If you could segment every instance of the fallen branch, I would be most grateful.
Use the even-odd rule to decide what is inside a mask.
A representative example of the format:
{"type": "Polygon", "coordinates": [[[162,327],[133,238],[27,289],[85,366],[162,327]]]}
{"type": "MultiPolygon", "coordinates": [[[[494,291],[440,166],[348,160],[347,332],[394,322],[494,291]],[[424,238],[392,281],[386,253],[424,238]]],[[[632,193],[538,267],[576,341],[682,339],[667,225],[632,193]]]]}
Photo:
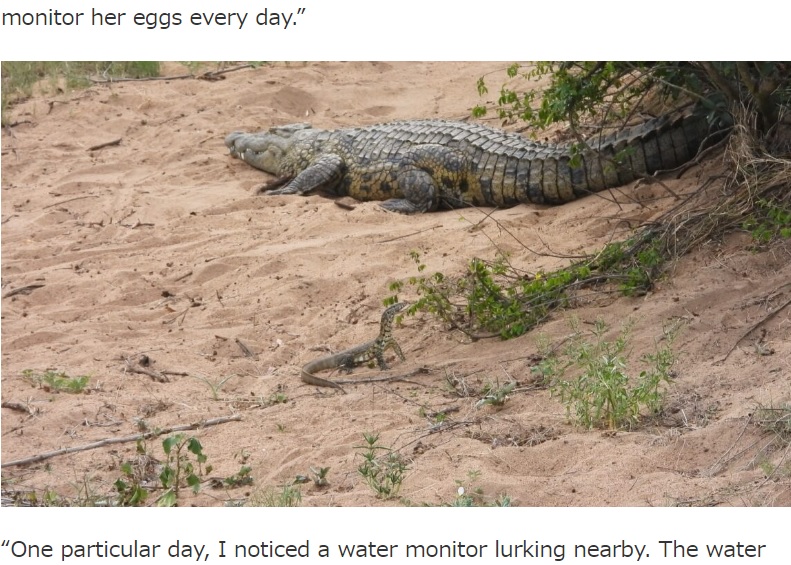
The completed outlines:
{"type": "Polygon", "coordinates": [[[374,242],[378,244],[386,243],[406,238],[414,236],[427,231],[442,227],[441,223],[404,235],[382,240],[374,242]]]}
{"type": "Polygon", "coordinates": [[[144,77],[123,77],[102,79],[88,78],[92,83],[99,84],[106,84],[120,82],[136,82],[159,81],[182,80],[188,79],[205,80],[215,80],[225,74],[236,71],[249,68],[255,68],[254,64],[246,64],[215,71],[209,71],[197,75],[193,74],[188,74],[168,76],[144,77]]]}
{"type": "Polygon", "coordinates": [[[751,445],[735,454],[726,460],[726,458],[739,442],[745,433],[747,428],[752,421],[754,415],[750,414],[745,421],[744,425],[740,433],[736,439],[720,458],[706,470],[701,472],[701,475],[707,477],[712,477],[718,474],[724,467],[728,463],[761,440],[755,440],[751,445]]]}
{"type": "Polygon", "coordinates": [[[19,294],[25,294],[25,295],[29,294],[34,290],[41,287],[46,286],[43,284],[31,284],[11,290],[2,296],[2,298],[7,298],[19,294]]]}
{"type": "Polygon", "coordinates": [[[46,209],[64,204],[69,202],[86,198],[92,198],[97,196],[95,195],[92,194],[88,195],[80,196],[61,201],[45,206],[41,209],[46,209]]]}
{"type": "Polygon", "coordinates": [[[242,342],[239,338],[235,338],[235,342],[239,347],[245,357],[252,358],[256,356],[249,348],[249,347],[242,342]]]}
{"type": "Polygon", "coordinates": [[[3,409],[5,408],[26,413],[30,415],[35,415],[36,411],[29,406],[18,402],[3,401],[1,405],[3,409]]]}
{"type": "Polygon", "coordinates": [[[135,229],[135,228],[143,226],[150,227],[154,227],[155,224],[153,223],[148,222],[144,223],[142,222],[138,219],[135,223],[136,224],[127,224],[119,223],[120,226],[131,229],[135,229]]]}
{"type": "Polygon", "coordinates": [[[43,453],[23,459],[5,462],[0,465],[2,468],[8,467],[25,465],[38,462],[58,456],[73,453],[90,450],[109,445],[132,442],[171,433],[192,430],[222,424],[233,421],[239,421],[243,418],[238,414],[232,416],[222,417],[198,422],[191,424],[173,426],[139,434],[114,438],[108,438],[92,443],[43,453]]]}
{"type": "Polygon", "coordinates": [[[8,124],[4,127],[11,128],[16,127],[16,126],[24,124],[33,124],[34,122],[30,120],[18,120],[20,121],[15,121],[8,124]]]}
{"type": "Polygon", "coordinates": [[[95,151],[107,147],[120,145],[122,138],[117,138],[117,139],[107,142],[102,143],[89,147],[86,151],[95,151]]]}
{"type": "Polygon", "coordinates": [[[132,372],[146,375],[150,377],[154,380],[163,383],[167,383],[171,381],[167,376],[157,371],[150,369],[144,367],[137,363],[133,363],[130,359],[126,359],[125,361],[127,369],[132,372]]]}
{"type": "Polygon", "coordinates": [[[736,341],[723,358],[714,364],[719,365],[726,361],[730,355],[742,341],[756,329],[791,304],[791,299],[790,299],[774,310],[770,312],[752,326],[736,341]]]}

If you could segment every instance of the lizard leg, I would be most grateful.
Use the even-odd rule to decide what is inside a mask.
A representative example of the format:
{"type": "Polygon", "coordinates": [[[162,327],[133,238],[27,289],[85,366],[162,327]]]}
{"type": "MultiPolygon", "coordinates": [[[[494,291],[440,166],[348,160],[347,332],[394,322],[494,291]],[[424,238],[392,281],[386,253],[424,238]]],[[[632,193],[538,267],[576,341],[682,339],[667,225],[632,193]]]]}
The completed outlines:
{"type": "Polygon", "coordinates": [[[378,366],[381,370],[385,370],[389,369],[389,365],[386,362],[384,355],[385,351],[389,348],[393,348],[396,353],[401,360],[405,362],[405,357],[400,347],[394,338],[389,338],[381,346],[376,348],[375,354],[378,366]]]}
{"type": "Polygon", "coordinates": [[[330,191],[338,185],[345,173],[345,165],[342,158],[336,154],[327,154],[320,157],[283,187],[268,191],[267,194],[274,195],[303,194],[318,190],[326,190],[330,191]]]}
{"type": "Polygon", "coordinates": [[[406,359],[398,343],[393,339],[391,343],[393,349],[402,362],[406,360],[406,359]]]}

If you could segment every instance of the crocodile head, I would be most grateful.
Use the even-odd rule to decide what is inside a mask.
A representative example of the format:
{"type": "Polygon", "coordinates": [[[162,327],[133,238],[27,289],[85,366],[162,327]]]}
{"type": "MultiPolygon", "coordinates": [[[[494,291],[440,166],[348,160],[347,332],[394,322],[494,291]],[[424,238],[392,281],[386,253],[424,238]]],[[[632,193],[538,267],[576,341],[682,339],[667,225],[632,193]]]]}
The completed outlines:
{"type": "Polygon", "coordinates": [[[233,157],[239,158],[252,166],[274,175],[279,175],[283,173],[282,167],[284,160],[284,156],[297,142],[313,132],[311,124],[299,123],[273,127],[267,131],[249,134],[241,132],[234,132],[225,137],[225,143],[233,157]]]}

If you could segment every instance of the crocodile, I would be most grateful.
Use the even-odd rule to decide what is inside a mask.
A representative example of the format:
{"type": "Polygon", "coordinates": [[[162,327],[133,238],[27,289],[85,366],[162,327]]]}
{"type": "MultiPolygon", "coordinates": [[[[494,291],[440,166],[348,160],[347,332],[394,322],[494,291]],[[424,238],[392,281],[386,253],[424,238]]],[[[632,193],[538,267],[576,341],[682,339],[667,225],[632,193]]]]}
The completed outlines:
{"type": "Polygon", "coordinates": [[[392,336],[392,324],[396,314],[409,304],[402,302],[391,305],[385,309],[381,318],[379,335],[373,340],[330,356],[323,357],[308,363],[301,368],[301,380],[308,384],[336,388],[345,394],[345,390],[338,384],[330,380],[319,377],[314,374],[319,371],[339,368],[349,371],[354,367],[375,360],[382,371],[389,368],[384,357],[385,351],[391,347],[403,362],[405,357],[398,344],[392,336]]]}
{"type": "Polygon", "coordinates": [[[714,139],[705,115],[695,108],[687,108],[605,136],[597,136],[587,141],[583,149],[577,144],[542,144],[519,135],[468,122],[437,120],[400,121],[364,127],[329,130],[316,129],[305,123],[280,126],[258,133],[233,132],[224,139],[231,155],[277,177],[258,191],[270,194],[302,194],[319,191],[364,201],[378,200],[385,209],[405,214],[469,206],[511,207],[520,203],[561,204],[592,193],[622,185],[660,170],[673,169],[693,159],[703,147],[714,139]]]}

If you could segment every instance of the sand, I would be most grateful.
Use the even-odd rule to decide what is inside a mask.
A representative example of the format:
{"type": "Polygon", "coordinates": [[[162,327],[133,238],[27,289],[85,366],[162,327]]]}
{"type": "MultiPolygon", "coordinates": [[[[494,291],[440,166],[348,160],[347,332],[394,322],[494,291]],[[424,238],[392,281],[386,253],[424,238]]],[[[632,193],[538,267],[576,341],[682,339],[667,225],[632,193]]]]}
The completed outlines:
{"type": "MultiPolygon", "coordinates": [[[[711,242],[676,264],[671,275],[645,297],[600,297],[571,311],[558,312],[542,327],[511,341],[472,340],[426,315],[407,317],[394,331],[408,361],[392,360],[389,373],[363,367],[349,375],[321,374],[337,380],[413,374],[404,380],[346,385],[347,395],[301,383],[298,369],[311,359],[364,342],[375,335],[389,284],[419,274],[409,252],[418,251],[429,272],[459,275],[474,256],[490,260],[503,250],[516,267],[532,273],[566,264],[558,255],[593,251],[674,205],[672,194],[658,186],[629,186],[558,207],[523,206],[497,211],[470,209],[409,216],[388,213],[371,201],[346,210],[324,196],[255,196],[253,190],[270,177],[228,156],[222,141],[226,133],[305,121],[328,128],[415,118],[466,118],[479,99],[474,81],[486,72],[496,101],[502,63],[290,63],[231,72],[219,80],[165,80],[97,85],[85,90],[35,97],[10,109],[15,126],[2,132],[2,463],[156,429],[237,415],[241,419],[185,432],[199,439],[213,469],[205,476],[226,479],[248,465],[253,483],[234,488],[207,480],[199,494],[180,493],[180,505],[220,505],[261,498],[315,469],[328,466],[327,485],[300,484],[303,506],[355,506],[453,503],[460,483],[484,505],[503,495],[522,506],[788,505],[791,501],[788,452],[779,451],[749,417],[759,407],[791,400],[791,309],[786,308],[745,337],[745,332],[791,296],[789,244],[756,253],[746,233],[711,242]],[[674,323],[682,328],[673,348],[680,354],[663,414],[630,431],[586,430],[569,423],[563,403],[534,382],[539,337],[558,344],[570,333],[570,319],[586,330],[599,317],[611,326],[611,339],[625,320],[632,320],[633,365],[674,323]],[[378,499],[359,474],[364,433],[379,434],[379,444],[399,451],[408,466],[398,499],[378,499]],[[476,393],[488,382],[518,384],[503,406],[476,406],[482,394],[462,397],[447,383],[463,381],[476,393]],[[34,378],[48,371],[91,377],[83,393],[60,392],[34,378]],[[129,370],[143,354],[167,383],[129,370]]],[[[144,444],[151,463],[146,476],[134,442],[121,442],[2,469],[5,499],[55,492],[61,501],[98,500],[112,494],[123,463],[136,460],[143,480],[153,484],[164,456],[159,439],[144,444]]],[[[691,192],[720,165],[717,156],[666,184],[676,195],[691,192]]],[[[183,74],[181,65],[168,64],[164,75],[183,74]]],[[[407,285],[399,298],[417,298],[407,285]]]]}

